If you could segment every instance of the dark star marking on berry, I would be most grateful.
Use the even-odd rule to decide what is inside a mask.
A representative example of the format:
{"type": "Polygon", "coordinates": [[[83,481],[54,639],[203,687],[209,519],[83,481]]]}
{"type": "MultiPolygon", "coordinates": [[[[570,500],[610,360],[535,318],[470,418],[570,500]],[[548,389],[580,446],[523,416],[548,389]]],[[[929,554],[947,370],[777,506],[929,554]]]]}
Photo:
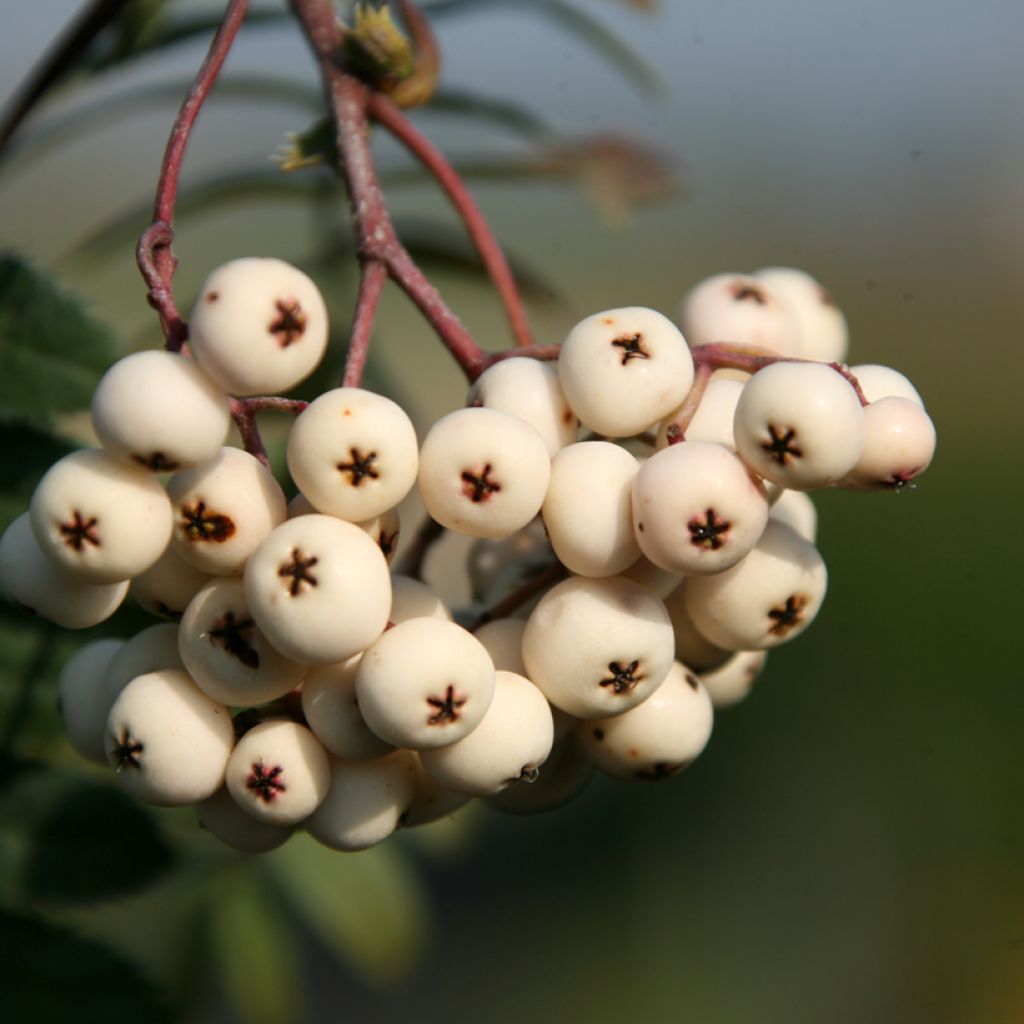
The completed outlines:
{"type": "Polygon", "coordinates": [[[173,621],[181,621],[184,612],[170,608],[164,601],[157,601],[155,606],[158,614],[173,621]]]}
{"type": "Polygon", "coordinates": [[[531,765],[524,765],[518,775],[506,780],[510,784],[518,782],[523,782],[529,784],[535,783],[539,777],[541,771],[538,767],[531,765]]]}
{"type": "Polygon", "coordinates": [[[212,645],[220,647],[247,667],[254,670],[258,669],[260,662],[259,652],[251,645],[249,636],[255,627],[254,621],[250,618],[237,619],[234,612],[228,611],[215,623],[207,635],[212,645]]]}
{"type": "Polygon", "coordinates": [[[746,282],[738,281],[732,284],[731,289],[732,297],[737,301],[752,301],[759,305],[767,305],[767,297],[762,289],[746,282]]]}
{"type": "Polygon", "coordinates": [[[624,667],[618,662],[612,662],[608,664],[609,677],[598,683],[602,687],[611,687],[616,695],[631,692],[644,677],[643,673],[638,672],[640,661],[635,660],[624,667]]]}
{"type": "Polygon", "coordinates": [[[767,453],[769,458],[776,462],[781,466],[785,466],[790,458],[795,459],[802,456],[802,450],[793,443],[796,433],[794,428],[783,430],[773,425],[768,425],[770,440],[761,442],[761,446],[767,453]]]}
{"type": "Polygon", "coordinates": [[[468,470],[462,472],[461,477],[463,484],[463,493],[475,503],[479,503],[488,500],[491,495],[501,490],[501,485],[495,480],[491,479],[492,465],[487,463],[480,474],[475,474],[468,470]]]}
{"type": "Polygon", "coordinates": [[[886,480],[881,481],[881,486],[887,490],[896,491],[907,489],[912,489],[917,486],[912,481],[919,471],[917,468],[909,471],[902,471],[894,473],[886,480]]]}
{"type": "Polygon", "coordinates": [[[621,365],[625,366],[631,359],[645,359],[649,358],[649,354],[645,351],[642,344],[643,337],[640,333],[622,337],[612,341],[611,345],[622,349],[621,365]]]}
{"type": "Polygon", "coordinates": [[[436,710],[427,718],[427,725],[436,725],[456,722],[461,717],[459,709],[467,703],[467,699],[457,697],[453,686],[449,685],[446,690],[443,698],[427,697],[427,704],[436,710]]]}
{"type": "Polygon", "coordinates": [[[317,579],[309,570],[318,563],[318,558],[314,556],[306,556],[297,548],[293,548],[291,561],[281,566],[278,571],[279,577],[291,580],[287,586],[291,596],[300,596],[303,592],[303,584],[307,585],[311,588],[317,586],[317,579]]]}
{"type": "Polygon", "coordinates": [[[125,766],[137,769],[141,769],[141,762],[139,755],[144,751],[144,744],[132,737],[128,725],[122,728],[121,733],[117,740],[117,745],[112,752],[112,756],[117,760],[115,770],[119,773],[125,766]]]}
{"type": "Polygon", "coordinates": [[[70,522],[59,524],[59,531],[63,542],[78,552],[83,551],[87,545],[98,547],[102,544],[96,532],[98,517],[92,517],[86,520],[76,508],[70,522]]]}
{"type": "Polygon", "coordinates": [[[246,781],[246,787],[254,792],[257,798],[268,804],[273,802],[281,792],[285,792],[287,787],[280,778],[283,772],[283,766],[275,766],[267,772],[264,763],[261,759],[252,764],[252,770],[246,781]]]}
{"type": "Polygon", "coordinates": [[[132,455],[132,460],[154,472],[170,472],[176,470],[179,466],[179,462],[169,458],[161,451],[156,451],[146,456],[135,454],[132,455]]]}
{"type": "Polygon", "coordinates": [[[306,330],[307,318],[301,306],[297,300],[291,298],[279,300],[275,303],[275,308],[278,314],[277,318],[271,322],[268,329],[271,334],[275,335],[281,348],[285,348],[300,339],[306,330]]]}
{"type": "Polygon", "coordinates": [[[796,594],[787,597],[783,606],[769,610],[768,617],[773,620],[773,624],[769,629],[769,633],[778,637],[784,637],[803,621],[803,611],[809,601],[804,594],[796,594]]]}
{"type": "Polygon", "coordinates": [[[660,780],[671,776],[677,773],[685,766],[686,762],[675,763],[655,762],[650,768],[636,771],[634,775],[636,778],[649,781],[660,780]]]}
{"type": "Polygon", "coordinates": [[[230,517],[207,509],[206,503],[200,500],[191,506],[183,505],[181,524],[186,539],[195,542],[224,542],[236,533],[236,526],[230,517]]]}
{"type": "Polygon", "coordinates": [[[729,539],[725,536],[731,528],[731,523],[719,517],[714,509],[709,507],[702,518],[695,516],[688,522],[688,528],[691,535],[691,544],[703,550],[718,551],[729,539]]]}
{"type": "Polygon", "coordinates": [[[377,452],[371,452],[366,455],[362,455],[359,449],[354,447],[349,449],[351,461],[337,464],[337,468],[340,472],[348,474],[352,485],[358,487],[365,478],[379,479],[379,473],[373,464],[377,458],[377,452]]]}

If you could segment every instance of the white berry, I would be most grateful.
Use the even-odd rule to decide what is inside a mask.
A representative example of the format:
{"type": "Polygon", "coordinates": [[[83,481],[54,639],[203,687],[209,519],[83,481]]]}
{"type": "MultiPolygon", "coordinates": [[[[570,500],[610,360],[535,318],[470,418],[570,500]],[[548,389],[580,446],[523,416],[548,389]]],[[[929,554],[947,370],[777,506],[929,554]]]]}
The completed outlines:
{"type": "Polygon", "coordinates": [[[172,539],[159,559],[146,570],[131,580],[129,593],[144,609],[152,614],[179,621],[188,604],[195,595],[210,579],[212,575],[196,568],[178,554],[172,539]]]}
{"type": "Polygon", "coordinates": [[[848,345],[848,331],[846,319],[828,291],[810,275],[796,268],[770,267],[755,272],[756,279],[767,284],[782,301],[789,306],[796,320],[796,350],[791,353],[803,358],[825,362],[842,362],[845,358],[848,345]]]}
{"type": "Polygon", "coordinates": [[[887,397],[871,403],[864,411],[866,434],[864,447],[857,463],[840,482],[841,486],[863,489],[879,489],[898,490],[906,486],[931,464],[936,444],[936,431],[930,418],[921,405],[911,399],[900,397],[887,397]]]}
{"type": "Polygon", "coordinates": [[[111,702],[105,699],[105,683],[107,670],[111,660],[124,642],[118,639],[101,639],[85,645],[77,650],[65,664],[60,673],[58,687],[60,712],[70,744],[80,755],[93,762],[106,765],[105,728],[111,702]]]}
{"type": "Polygon", "coordinates": [[[725,663],[714,669],[700,673],[700,678],[707,690],[716,709],[732,706],[748,696],[755,681],[763,669],[767,659],[767,651],[740,651],[733,654],[725,663]]]}
{"type": "Polygon", "coordinates": [[[277,848],[289,839],[294,831],[294,826],[284,825],[258,820],[238,806],[226,786],[222,786],[217,792],[195,806],[199,825],[227,846],[244,853],[265,853],[277,848]]]}
{"type": "Polygon", "coordinates": [[[867,401],[873,403],[884,397],[902,397],[916,402],[923,407],[924,403],[919,393],[907,377],[893,368],[877,364],[864,364],[850,367],[850,371],[856,378],[867,401]]]}

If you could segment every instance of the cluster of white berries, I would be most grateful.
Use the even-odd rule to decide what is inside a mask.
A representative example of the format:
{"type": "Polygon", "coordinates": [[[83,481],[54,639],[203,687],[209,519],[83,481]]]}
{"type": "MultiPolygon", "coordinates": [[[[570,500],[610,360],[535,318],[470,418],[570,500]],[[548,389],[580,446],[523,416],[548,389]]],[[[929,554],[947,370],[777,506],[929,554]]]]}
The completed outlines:
{"type": "Polygon", "coordinates": [[[713,710],[743,698],[771,649],[803,632],[825,596],[826,568],[814,544],[816,514],[806,491],[821,487],[900,488],[929,465],[935,432],[914,387],[897,371],[875,366],[844,368],[823,364],[845,358],[846,322],[818,284],[802,272],[780,269],[710,278],[683,298],[680,329],[653,309],[625,308],[596,313],[572,328],[554,365],[518,357],[496,362],[471,386],[466,407],[440,418],[420,442],[408,415],[391,399],[351,386],[325,392],[299,413],[289,434],[286,466],[299,494],[289,503],[272,473],[250,453],[227,445],[231,396],[283,393],[312,373],[326,350],[327,319],[322,298],[306,275],[275,259],[244,259],[220,267],[204,283],[191,317],[190,355],[144,351],[115,363],[96,389],[91,416],[102,447],[63,457],[40,481],[30,506],[0,539],[0,578],[12,597],[63,626],[80,629],[107,619],[128,595],[164,620],[126,641],[102,639],[79,649],[62,671],[59,699],[70,742],[84,757],[110,765],[125,788],[155,805],[195,805],[202,825],[231,846],[253,852],[277,847],[299,826],[332,849],[365,849],[403,825],[423,824],[449,814],[475,796],[514,813],[555,806],[579,790],[595,767],[621,779],[659,779],[691,763],[709,740],[713,710]],[[429,514],[441,527],[476,538],[466,564],[476,603],[459,625],[441,598],[420,580],[390,572],[399,529],[397,506],[416,487],[429,514]],[[690,344],[719,343],[791,356],[750,374],[696,374],[690,344]]]}

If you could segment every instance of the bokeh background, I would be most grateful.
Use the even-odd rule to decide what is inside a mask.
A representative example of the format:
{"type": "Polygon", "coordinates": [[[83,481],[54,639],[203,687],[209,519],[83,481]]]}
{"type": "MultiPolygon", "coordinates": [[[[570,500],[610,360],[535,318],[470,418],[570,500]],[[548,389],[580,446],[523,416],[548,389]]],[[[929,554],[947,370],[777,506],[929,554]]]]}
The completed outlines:
{"type": "MultiPolygon", "coordinates": [[[[684,289],[709,274],[779,264],[804,267],[829,287],[851,323],[851,362],[885,362],[910,375],[940,431],[936,461],[912,493],[819,495],[820,545],[830,570],[830,595],[812,631],[774,655],[748,701],[719,715],[710,747],[686,774],[653,787],[596,779],[573,804],[541,816],[514,819],[481,809],[358,855],[316,859],[301,845],[255,862],[218,851],[182,811],[157,819],[177,859],[155,882],[131,896],[74,907],[27,897],[18,884],[31,848],[16,833],[25,789],[5,792],[4,902],[112,946],[162,988],[176,1017],[187,1020],[530,1020],[1006,1024],[1024,1020],[1024,659],[1020,656],[1024,339],[1024,7],[1010,0],[813,3],[806,0],[632,3],[573,0],[654,70],[658,85],[629,70],[542,3],[477,1],[438,16],[446,88],[514,102],[541,115],[552,131],[541,140],[487,120],[420,111],[415,119],[450,155],[472,169],[473,192],[530,281],[531,311],[543,341],[558,341],[579,316],[614,305],[647,304],[672,314],[684,289]],[[538,174],[535,153],[553,140],[575,140],[573,174],[538,174]],[[628,202],[635,191],[658,190],[670,164],[682,189],[644,206],[628,202]]],[[[122,350],[158,344],[132,257],[176,103],[148,99],[150,87],[187,81],[206,48],[200,40],[125,67],[46,105],[30,125],[58,124],[48,148],[17,154],[0,172],[1,241],[57,273],[115,328],[122,350]],[[102,118],[78,114],[130,91],[139,101],[102,118]]],[[[279,255],[314,270],[343,337],[355,286],[339,192],[312,171],[285,197],[259,185],[220,207],[200,204],[179,223],[179,292],[184,304],[216,263],[245,254],[279,255]]],[[[396,219],[422,245],[430,275],[488,348],[509,343],[496,301],[473,273],[447,205],[386,139],[378,146],[396,219]]],[[[224,93],[205,110],[185,167],[186,188],[239,172],[270,177],[272,151],[317,116],[301,103],[224,93]]],[[[406,404],[421,429],[465,400],[460,376],[397,291],[385,297],[369,380],[406,404]]],[[[9,95],[79,4],[6,4],[0,44],[0,94],[9,95]]],[[[262,72],[313,89],[316,78],[296,29],[277,22],[244,31],[225,73],[225,84],[262,72]]],[[[34,688],[22,750],[57,765],[65,783],[80,771],[51,723],[55,665],[34,688]]],[[[456,602],[466,597],[452,551],[440,551],[427,570],[456,602]]],[[[0,688],[0,714],[10,714],[19,693],[11,677],[0,688]]],[[[69,417],[61,430],[82,437],[83,419],[69,417]]],[[[217,4],[180,2],[175,9],[210,11],[217,4]]]]}

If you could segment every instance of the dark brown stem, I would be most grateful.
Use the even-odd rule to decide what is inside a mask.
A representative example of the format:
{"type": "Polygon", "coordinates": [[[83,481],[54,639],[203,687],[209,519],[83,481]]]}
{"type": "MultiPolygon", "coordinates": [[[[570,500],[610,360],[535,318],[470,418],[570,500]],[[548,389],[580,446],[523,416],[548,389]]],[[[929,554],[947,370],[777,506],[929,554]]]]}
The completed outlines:
{"type": "Polygon", "coordinates": [[[326,91],[336,122],[340,169],[348,187],[361,261],[379,261],[420,310],[472,382],[486,367],[487,356],[416,265],[399,240],[384,202],[369,140],[368,110],[372,94],[366,85],[343,71],[337,62],[341,35],[333,7],[329,0],[290,0],[319,64],[326,91]]]}
{"type": "Polygon", "coordinates": [[[174,236],[174,219],[180,172],[186,149],[198,114],[217,79],[249,6],[249,0],[229,0],[226,12],[204,60],[180,109],[166,146],[155,198],[152,225],[141,235],[136,252],[137,261],[148,290],[148,301],[158,311],[168,350],[179,351],[187,338],[187,326],[180,315],[174,299],[172,284],[176,261],[171,248],[174,236]]]}
{"type": "Polygon", "coordinates": [[[524,305],[513,275],[502,250],[482,213],[462,179],[442,154],[388,98],[381,94],[370,94],[368,111],[372,119],[386,128],[430,172],[446,194],[460,217],[501,300],[516,344],[522,348],[533,347],[534,341],[524,305]]]}
{"type": "Polygon", "coordinates": [[[470,631],[474,632],[493,620],[506,617],[542,590],[558,582],[568,575],[568,570],[560,563],[556,562],[530,578],[479,616],[470,631]]]}
{"type": "Polygon", "coordinates": [[[396,573],[417,579],[421,579],[426,556],[431,548],[445,533],[445,528],[428,516],[420,525],[412,543],[405,553],[396,573]]]}
{"type": "Polygon", "coordinates": [[[342,382],[343,387],[356,387],[360,385],[369,349],[376,311],[388,273],[386,265],[375,259],[368,259],[363,263],[357,300],[342,382]]]}

